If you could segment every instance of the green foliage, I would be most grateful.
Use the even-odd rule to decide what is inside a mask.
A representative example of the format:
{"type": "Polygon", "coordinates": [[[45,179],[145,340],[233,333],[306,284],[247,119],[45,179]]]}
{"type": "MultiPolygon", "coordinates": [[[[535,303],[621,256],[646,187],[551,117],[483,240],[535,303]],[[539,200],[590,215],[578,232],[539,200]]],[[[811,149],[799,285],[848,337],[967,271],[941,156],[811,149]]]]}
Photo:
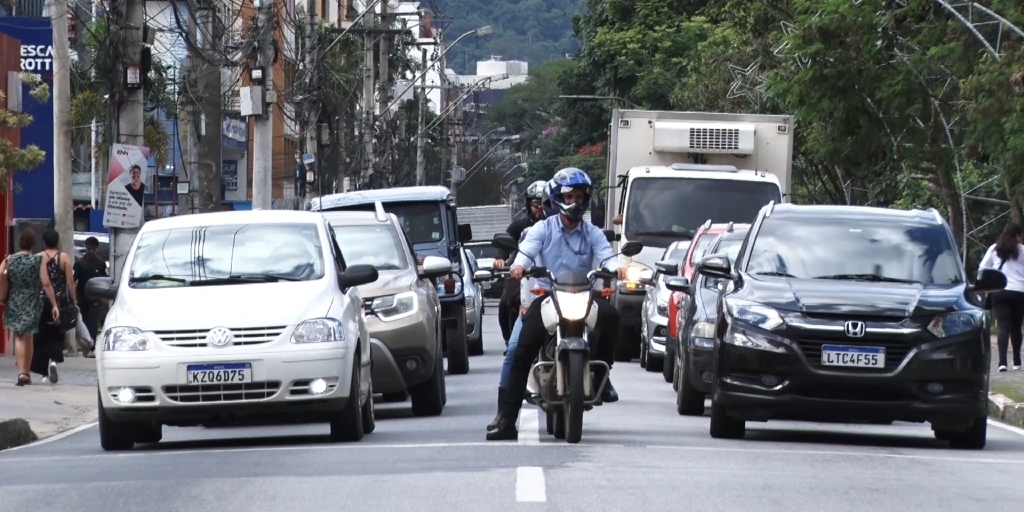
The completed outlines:
{"type": "MultiPolygon", "coordinates": [[[[36,168],[45,160],[46,153],[36,145],[30,145],[24,148],[16,147],[6,138],[0,138],[0,192],[7,188],[7,177],[11,174],[36,168]]],[[[38,75],[27,73],[20,73],[21,80],[30,87],[30,95],[37,101],[44,103],[49,100],[49,88],[38,75]]],[[[0,129],[20,129],[31,124],[33,120],[31,115],[13,112],[0,108],[0,129]]],[[[0,90],[0,104],[5,104],[6,98],[4,92],[0,90]]]]}
{"type": "Polygon", "coordinates": [[[449,52],[446,57],[448,67],[461,74],[475,74],[475,62],[489,59],[493,55],[499,55],[505,60],[523,60],[536,67],[548,61],[564,58],[566,54],[574,54],[578,47],[570,27],[571,16],[579,11],[581,0],[436,0],[439,11],[453,16],[451,23],[447,25],[445,38],[449,43],[462,34],[486,25],[493,26],[494,34],[485,38],[467,37],[449,52]]]}

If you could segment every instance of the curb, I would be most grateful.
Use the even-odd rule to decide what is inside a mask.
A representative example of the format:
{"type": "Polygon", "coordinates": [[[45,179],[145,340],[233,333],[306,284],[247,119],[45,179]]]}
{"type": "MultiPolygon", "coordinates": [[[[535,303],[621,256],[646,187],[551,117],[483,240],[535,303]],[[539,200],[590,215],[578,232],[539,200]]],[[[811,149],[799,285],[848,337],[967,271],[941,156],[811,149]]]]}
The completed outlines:
{"type": "Polygon", "coordinates": [[[28,422],[21,418],[0,421],[0,450],[10,449],[34,442],[38,440],[38,436],[32,431],[28,422]]]}
{"type": "Polygon", "coordinates": [[[1001,394],[997,393],[990,393],[988,397],[989,411],[989,418],[1019,427],[1024,427],[1024,404],[1018,404],[1001,394]]]}

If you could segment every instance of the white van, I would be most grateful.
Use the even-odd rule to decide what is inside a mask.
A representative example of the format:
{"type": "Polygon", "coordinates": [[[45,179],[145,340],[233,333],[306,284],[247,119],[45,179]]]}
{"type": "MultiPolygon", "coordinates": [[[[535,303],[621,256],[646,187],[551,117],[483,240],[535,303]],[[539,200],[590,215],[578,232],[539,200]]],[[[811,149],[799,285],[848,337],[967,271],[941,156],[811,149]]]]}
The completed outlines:
{"type": "Polygon", "coordinates": [[[355,441],[374,429],[370,347],[358,286],[376,281],[379,273],[370,265],[346,266],[332,230],[321,214],[303,211],[257,210],[178,216],[146,222],[132,245],[116,285],[107,277],[92,278],[85,287],[89,297],[114,300],[97,341],[100,440],[104,450],[126,450],[138,443],[156,443],[162,438],[162,426],[328,422],[332,440],[355,441]]]}

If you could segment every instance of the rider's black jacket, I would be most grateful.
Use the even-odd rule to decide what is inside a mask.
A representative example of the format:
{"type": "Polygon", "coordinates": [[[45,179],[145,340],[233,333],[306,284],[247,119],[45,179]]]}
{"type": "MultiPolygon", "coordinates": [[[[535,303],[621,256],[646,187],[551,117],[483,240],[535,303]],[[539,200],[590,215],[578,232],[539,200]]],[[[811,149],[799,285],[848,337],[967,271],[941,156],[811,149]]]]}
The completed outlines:
{"type": "MultiPolygon", "coordinates": [[[[506,231],[515,241],[519,241],[523,232],[524,231],[535,223],[525,212],[522,212],[516,216],[507,228],[506,231]]],[[[512,255],[511,253],[507,253],[501,249],[499,257],[504,260],[508,261],[512,255]]]]}

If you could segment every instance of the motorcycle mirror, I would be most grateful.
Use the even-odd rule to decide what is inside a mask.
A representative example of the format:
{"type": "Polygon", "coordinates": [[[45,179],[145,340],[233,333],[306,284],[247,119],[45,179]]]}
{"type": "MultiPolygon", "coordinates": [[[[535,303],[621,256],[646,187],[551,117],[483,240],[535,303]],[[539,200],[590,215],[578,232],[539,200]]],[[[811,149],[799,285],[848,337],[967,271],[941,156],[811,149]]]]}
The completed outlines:
{"type": "Polygon", "coordinates": [[[518,249],[518,242],[511,236],[506,233],[496,233],[493,238],[491,244],[493,247],[504,250],[511,253],[518,249]]]}
{"type": "Polygon", "coordinates": [[[630,257],[634,256],[638,254],[642,251],[643,247],[642,243],[638,241],[630,241],[625,244],[621,247],[620,254],[630,257]]]}

